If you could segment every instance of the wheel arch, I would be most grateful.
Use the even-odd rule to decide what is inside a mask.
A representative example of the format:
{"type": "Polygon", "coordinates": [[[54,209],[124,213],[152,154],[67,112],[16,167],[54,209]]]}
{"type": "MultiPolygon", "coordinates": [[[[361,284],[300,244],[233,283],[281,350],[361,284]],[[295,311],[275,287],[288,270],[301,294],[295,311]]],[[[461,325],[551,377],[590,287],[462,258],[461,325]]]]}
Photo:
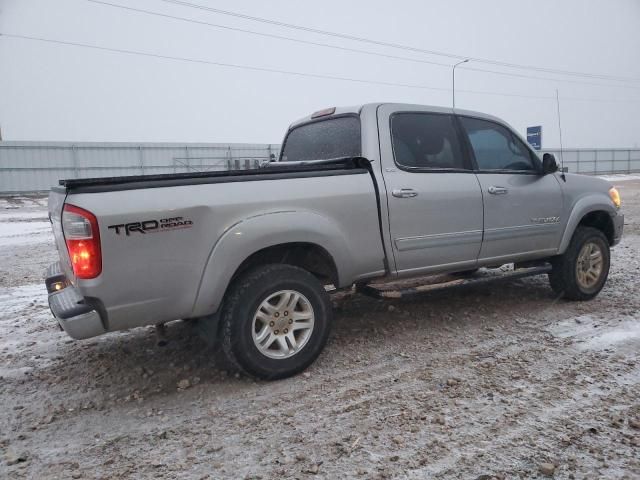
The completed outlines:
{"type": "Polygon", "coordinates": [[[566,250],[577,227],[580,226],[587,226],[595,228],[603,232],[607,238],[609,245],[613,245],[614,241],[615,231],[612,216],[616,214],[615,210],[608,199],[603,199],[599,196],[595,198],[586,197],[577,202],[572,211],[568,221],[560,244],[559,253],[563,254],[566,250]]]}
{"type": "Polygon", "coordinates": [[[251,269],[261,265],[265,265],[275,263],[292,265],[303,269],[311,273],[326,284],[339,284],[337,267],[334,259],[326,249],[316,243],[308,242],[288,242],[269,246],[255,252],[247,257],[238,267],[229,282],[233,282],[238,276],[251,269]]]}
{"type": "Polygon", "coordinates": [[[337,286],[344,286],[353,280],[352,264],[349,260],[351,255],[343,232],[329,219],[314,212],[287,211],[264,214],[236,223],[225,232],[212,248],[205,266],[193,306],[192,316],[197,317],[210,314],[217,311],[231,282],[240,274],[255,266],[270,263],[285,263],[303,268],[322,280],[337,286]]]}

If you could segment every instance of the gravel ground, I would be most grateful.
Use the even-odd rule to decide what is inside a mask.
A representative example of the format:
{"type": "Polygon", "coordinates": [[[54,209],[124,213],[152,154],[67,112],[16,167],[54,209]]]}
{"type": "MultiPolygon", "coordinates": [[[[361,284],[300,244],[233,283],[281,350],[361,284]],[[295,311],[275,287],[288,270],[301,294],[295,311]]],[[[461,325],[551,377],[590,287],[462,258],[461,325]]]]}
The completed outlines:
{"type": "Polygon", "coordinates": [[[640,478],[640,188],[639,180],[619,181],[627,221],[624,241],[613,250],[611,275],[602,293],[593,302],[573,303],[555,299],[544,276],[425,294],[410,300],[380,301],[357,295],[335,301],[335,326],[325,352],[307,372],[292,379],[266,383],[228,374],[215,365],[213,352],[182,321],[168,325],[169,345],[157,348],[153,330],[143,328],[78,342],[59,331],[48,310],[41,272],[56,258],[42,197],[0,200],[0,412],[0,478],[416,478],[640,478]]]}

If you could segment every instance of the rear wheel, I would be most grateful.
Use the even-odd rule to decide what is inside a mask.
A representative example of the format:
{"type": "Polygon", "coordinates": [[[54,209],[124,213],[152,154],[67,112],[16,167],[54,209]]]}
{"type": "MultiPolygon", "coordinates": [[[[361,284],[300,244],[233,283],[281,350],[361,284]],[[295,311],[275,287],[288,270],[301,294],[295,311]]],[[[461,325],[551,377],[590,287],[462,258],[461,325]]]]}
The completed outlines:
{"type": "Polygon", "coordinates": [[[275,264],[262,266],[242,275],[232,286],[226,298],[221,317],[223,332],[223,348],[229,360],[241,370],[255,377],[263,379],[275,379],[288,377],[302,371],[315,360],[324,347],[330,330],[332,315],[329,297],[320,281],[310,273],[300,268],[288,265],[275,264]]]}
{"type": "Polygon", "coordinates": [[[608,240],[601,231],[591,227],[578,227],[575,232],[565,253],[552,261],[553,270],[549,275],[551,287],[557,294],[572,300],[588,300],[594,298],[602,289],[607,279],[610,265],[610,253],[608,240]]]}

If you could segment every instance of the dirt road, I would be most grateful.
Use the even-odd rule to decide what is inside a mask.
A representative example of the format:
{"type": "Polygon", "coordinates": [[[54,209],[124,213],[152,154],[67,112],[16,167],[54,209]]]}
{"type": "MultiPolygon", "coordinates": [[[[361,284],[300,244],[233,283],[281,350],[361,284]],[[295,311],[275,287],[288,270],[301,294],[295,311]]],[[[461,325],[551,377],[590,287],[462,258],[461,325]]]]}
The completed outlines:
{"type": "Polygon", "coordinates": [[[44,199],[20,198],[0,202],[0,478],[400,478],[640,478],[640,181],[620,181],[626,219],[624,241],[613,250],[611,275],[605,289],[595,300],[581,304],[555,300],[544,276],[428,294],[412,300],[379,301],[360,296],[336,302],[335,328],[324,354],[306,373],[284,381],[265,383],[230,375],[216,367],[211,350],[182,322],[168,325],[169,345],[157,348],[152,329],[138,329],[81,342],[73,341],[60,331],[50,315],[41,278],[44,269],[56,256],[47,224],[44,199]]]}

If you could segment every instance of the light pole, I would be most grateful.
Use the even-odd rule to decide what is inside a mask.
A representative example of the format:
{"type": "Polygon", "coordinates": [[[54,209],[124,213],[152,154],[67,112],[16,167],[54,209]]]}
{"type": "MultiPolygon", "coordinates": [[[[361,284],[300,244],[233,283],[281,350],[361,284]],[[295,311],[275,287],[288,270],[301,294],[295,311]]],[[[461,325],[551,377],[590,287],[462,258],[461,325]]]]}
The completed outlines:
{"type": "Polygon", "coordinates": [[[469,59],[465,59],[453,65],[452,74],[452,88],[453,108],[455,108],[455,70],[458,65],[469,62],[471,60],[469,59]]]}

